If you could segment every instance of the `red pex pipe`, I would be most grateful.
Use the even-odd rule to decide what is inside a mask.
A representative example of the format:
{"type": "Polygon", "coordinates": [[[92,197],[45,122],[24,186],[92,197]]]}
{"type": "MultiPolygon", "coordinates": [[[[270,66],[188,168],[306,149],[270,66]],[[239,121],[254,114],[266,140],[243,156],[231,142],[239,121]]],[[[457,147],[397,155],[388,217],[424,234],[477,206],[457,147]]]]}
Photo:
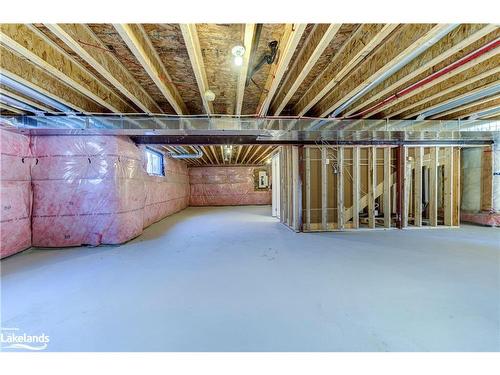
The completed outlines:
{"type": "Polygon", "coordinates": [[[495,40],[474,51],[453,63],[421,80],[398,92],[388,97],[382,101],[358,113],[344,118],[346,119],[358,117],[372,112],[390,102],[405,95],[442,76],[447,73],[456,69],[463,65],[500,46],[500,38],[495,40]]]}

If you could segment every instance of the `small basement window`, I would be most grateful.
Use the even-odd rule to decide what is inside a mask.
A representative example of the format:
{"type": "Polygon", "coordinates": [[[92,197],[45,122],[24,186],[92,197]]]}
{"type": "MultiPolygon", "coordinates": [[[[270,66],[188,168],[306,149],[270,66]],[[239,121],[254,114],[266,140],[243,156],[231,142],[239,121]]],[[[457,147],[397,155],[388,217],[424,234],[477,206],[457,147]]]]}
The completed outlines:
{"type": "Polygon", "coordinates": [[[147,163],[147,173],[153,175],[165,176],[164,175],[164,165],[163,154],[160,152],[148,148],[146,149],[147,163]]]}

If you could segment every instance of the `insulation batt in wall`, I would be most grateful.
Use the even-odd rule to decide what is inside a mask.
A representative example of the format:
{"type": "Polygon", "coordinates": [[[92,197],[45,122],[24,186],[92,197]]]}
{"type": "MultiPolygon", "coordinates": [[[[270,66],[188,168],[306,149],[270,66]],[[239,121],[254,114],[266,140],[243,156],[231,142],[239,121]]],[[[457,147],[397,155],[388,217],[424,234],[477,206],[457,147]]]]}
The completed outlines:
{"type": "Polygon", "coordinates": [[[30,165],[31,161],[30,157],[29,137],[0,129],[0,200],[1,204],[0,215],[0,225],[1,231],[0,246],[0,259],[23,250],[31,246],[31,196],[30,165]]]}
{"type": "MultiPolygon", "coordinates": [[[[146,175],[144,180],[145,188],[144,222],[142,226],[146,227],[163,218],[179,211],[187,207],[189,203],[189,179],[188,170],[185,162],[165,157],[164,160],[164,176],[158,176],[146,175]]],[[[143,164],[146,170],[146,161],[144,157],[143,164]]],[[[141,147],[142,151],[145,148],[141,147]]]]}
{"type": "Polygon", "coordinates": [[[194,167],[189,169],[190,187],[191,187],[190,202],[190,206],[212,206],[235,205],[270,205],[272,197],[270,189],[255,191],[254,173],[255,167],[194,167]]]}
{"type": "Polygon", "coordinates": [[[37,161],[32,170],[33,200],[33,214],[32,218],[33,246],[49,247],[76,246],[84,244],[96,245],[103,244],[120,244],[140,234],[143,228],[144,186],[141,153],[132,141],[127,137],[97,136],[41,136],[32,138],[32,152],[37,161]]]}

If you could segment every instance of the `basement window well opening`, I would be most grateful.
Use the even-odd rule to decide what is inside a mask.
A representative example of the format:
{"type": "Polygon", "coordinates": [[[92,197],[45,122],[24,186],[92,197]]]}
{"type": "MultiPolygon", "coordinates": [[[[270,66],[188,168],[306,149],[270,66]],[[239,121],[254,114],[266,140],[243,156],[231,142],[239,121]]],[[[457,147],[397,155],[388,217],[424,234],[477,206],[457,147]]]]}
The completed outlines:
{"type": "Polygon", "coordinates": [[[151,175],[164,176],[164,163],[163,154],[160,152],[147,148],[146,147],[145,153],[146,151],[147,163],[147,173],[151,175]]]}

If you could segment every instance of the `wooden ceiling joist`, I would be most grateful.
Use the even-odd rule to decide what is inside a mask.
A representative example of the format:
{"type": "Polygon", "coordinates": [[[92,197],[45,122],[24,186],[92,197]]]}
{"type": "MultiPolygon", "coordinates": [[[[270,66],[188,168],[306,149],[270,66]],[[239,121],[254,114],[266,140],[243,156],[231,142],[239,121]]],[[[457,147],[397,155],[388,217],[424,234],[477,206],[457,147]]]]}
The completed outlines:
{"type": "Polygon", "coordinates": [[[248,162],[247,157],[249,153],[252,149],[255,146],[249,145],[245,151],[242,157],[240,164],[246,164],[248,162]]]}
{"type": "Polygon", "coordinates": [[[2,110],[21,115],[24,115],[25,113],[25,112],[19,109],[8,105],[4,103],[0,102],[0,113],[3,112],[2,110]]]}
{"type": "Polygon", "coordinates": [[[412,113],[404,116],[405,119],[411,119],[423,113],[437,108],[450,103],[467,97],[470,95],[476,94],[488,89],[490,89],[498,85],[498,82],[492,82],[492,83],[478,87],[473,90],[468,90],[460,95],[448,97],[448,99],[442,101],[443,97],[433,105],[425,107],[425,109],[419,110],[412,113]]]}
{"type": "MultiPolygon", "coordinates": [[[[410,84],[418,76],[428,70],[430,75],[432,72],[432,67],[441,63],[458,53],[496,29],[495,25],[473,24],[463,24],[448,34],[440,41],[425,51],[418,57],[390,77],[358,100],[352,105],[352,109],[346,112],[346,116],[350,116],[368,107],[375,102],[390,94],[394,91],[406,84],[410,84]]],[[[364,118],[371,116],[374,113],[367,113],[364,118]]]]}
{"type": "Polygon", "coordinates": [[[92,31],[87,25],[81,24],[45,24],[46,27],[92,67],[115,87],[124,95],[132,101],[143,111],[149,114],[162,113],[163,111],[159,106],[112,53],[102,53],[108,50],[104,44],[92,31]]]}
{"type": "Polygon", "coordinates": [[[291,59],[306,27],[306,24],[287,24],[284,32],[278,46],[278,59],[272,67],[266,83],[265,88],[259,101],[258,112],[260,116],[265,116],[276,91],[284,75],[288,68],[291,59]]]}
{"type": "Polygon", "coordinates": [[[238,78],[236,97],[236,106],[235,113],[237,116],[241,116],[244,95],[249,66],[251,59],[250,55],[252,50],[256,24],[245,24],[244,29],[244,34],[243,43],[246,52],[243,57],[243,61],[238,78]]]}
{"type": "Polygon", "coordinates": [[[50,74],[6,47],[0,46],[0,73],[57,101],[77,111],[84,113],[103,113],[103,108],[91,99],[62,82],[50,74]]]}
{"type": "Polygon", "coordinates": [[[27,98],[19,95],[10,90],[5,89],[1,87],[0,88],[0,95],[3,95],[8,96],[21,102],[31,106],[43,112],[53,114],[57,113],[57,111],[44,105],[27,98]]]}
{"type": "Polygon", "coordinates": [[[208,101],[205,94],[209,89],[209,87],[204,64],[199,40],[195,24],[179,24],[188,53],[193,71],[195,75],[200,94],[206,113],[209,115],[213,114],[213,106],[212,102],[208,101]]]}
{"type": "Polygon", "coordinates": [[[242,144],[241,146],[240,144],[238,147],[238,150],[235,161],[235,164],[239,164],[238,163],[241,152],[243,148],[242,144]]]}
{"type": "Polygon", "coordinates": [[[114,26],[120,36],[167,100],[178,115],[187,115],[188,111],[177,89],[157,53],[148,36],[140,24],[115,24],[114,26]]]}
{"type": "MultiPolygon", "coordinates": [[[[384,111],[391,108],[396,107],[401,103],[433,87],[441,88],[441,84],[446,84],[446,82],[458,76],[463,78],[463,75],[467,75],[469,70],[471,71],[480,64],[483,66],[498,66],[498,62],[495,57],[499,54],[500,48],[496,48],[475,59],[468,62],[456,69],[452,70],[436,79],[425,84],[413,91],[377,109],[370,114],[373,115],[384,111]]],[[[459,84],[464,80],[460,78],[458,84],[459,84]]]]}
{"type": "Polygon", "coordinates": [[[398,24],[363,24],[357,30],[340,49],[326,69],[314,82],[301,98],[297,102],[294,107],[294,113],[298,116],[303,116],[317,103],[354,68],[391,33],[395,30],[398,24]]]}
{"type": "Polygon", "coordinates": [[[0,29],[1,42],[5,45],[70,86],[84,94],[112,112],[118,112],[123,113],[132,112],[133,108],[131,107],[117,95],[50,40],[35,28],[24,24],[1,24],[0,29]]]}
{"type": "Polygon", "coordinates": [[[391,112],[387,113],[386,118],[392,118],[410,110],[417,107],[422,106],[431,101],[455,91],[459,90],[469,85],[471,85],[479,81],[495,75],[500,75],[500,66],[486,71],[480,74],[475,75],[465,80],[461,80],[460,82],[445,89],[440,90],[434,94],[429,96],[425,96],[421,100],[402,106],[391,112]]]}
{"type": "Polygon", "coordinates": [[[449,110],[438,114],[429,118],[430,119],[461,119],[470,116],[471,114],[497,107],[499,104],[500,94],[499,94],[470,103],[449,110]]]}
{"type": "Polygon", "coordinates": [[[284,82],[277,94],[271,106],[271,113],[275,116],[279,115],[288,103],[303,81],[307,76],[331,41],[335,37],[342,25],[343,24],[316,24],[308,36],[297,59],[289,70],[284,82]]]}
{"type": "Polygon", "coordinates": [[[399,63],[416,49],[420,47],[448,27],[448,25],[418,24],[405,24],[400,27],[372,54],[362,63],[356,68],[338,85],[334,88],[332,92],[322,99],[314,109],[315,115],[319,117],[326,117],[337,108],[380,77],[399,63]]]}

